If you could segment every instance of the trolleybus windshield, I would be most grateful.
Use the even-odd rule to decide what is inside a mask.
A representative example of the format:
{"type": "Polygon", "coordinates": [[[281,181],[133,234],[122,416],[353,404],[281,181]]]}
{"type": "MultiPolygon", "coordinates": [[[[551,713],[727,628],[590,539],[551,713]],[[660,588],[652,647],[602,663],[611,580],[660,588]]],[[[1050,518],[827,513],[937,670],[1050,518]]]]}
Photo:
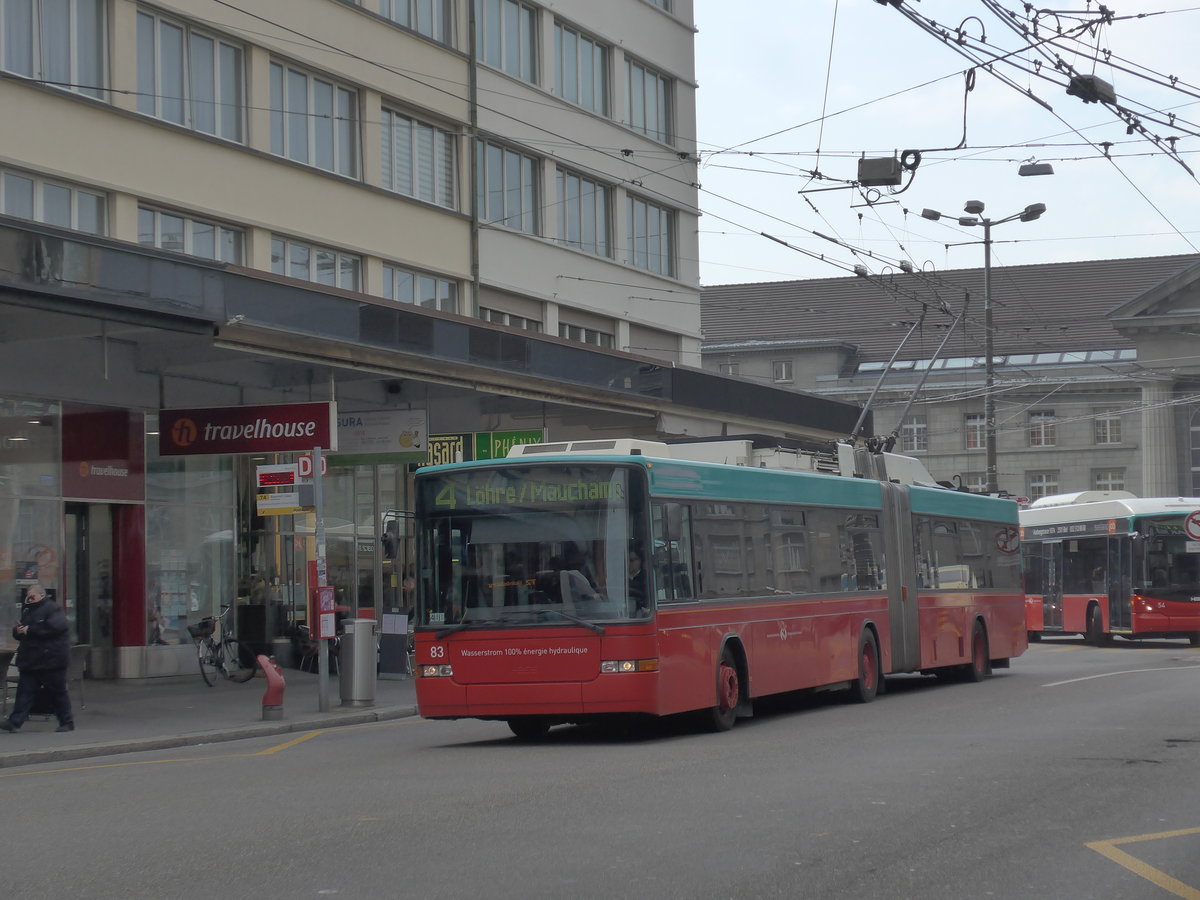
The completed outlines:
{"type": "Polygon", "coordinates": [[[1161,599],[1189,601],[1200,601],[1200,542],[1189,535],[1187,521],[1194,513],[1187,516],[1178,514],[1170,515],[1140,516],[1134,519],[1134,529],[1143,539],[1135,545],[1135,588],[1161,599]]]}
{"type": "Polygon", "coordinates": [[[458,628],[589,623],[645,618],[650,615],[648,576],[637,571],[645,555],[644,477],[636,467],[547,463],[461,469],[419,477],[418,510],[421,575],[418,624],[458,628]]]}

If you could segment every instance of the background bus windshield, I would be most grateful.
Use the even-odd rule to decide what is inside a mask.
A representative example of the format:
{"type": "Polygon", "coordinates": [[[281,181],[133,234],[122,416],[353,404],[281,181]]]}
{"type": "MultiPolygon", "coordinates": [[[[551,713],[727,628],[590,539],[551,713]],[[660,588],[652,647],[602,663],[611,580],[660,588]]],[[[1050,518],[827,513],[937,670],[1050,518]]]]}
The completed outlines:
{"type": "Polygon", "coordinates": [[[1186,534],[1183,515],[1140,517],[1136,523],[1137,530],[1144,538],[1136,552],[1141,558],[1135,561],[1135,569],[1141,576],[1140,588],[1151,591],[1156,597],[1179,594],[1182,599],[1188,599],[1200,592],[1200,543],[1189,538],[1186,534]]]}
{"type": "Polygon", "coordinates": [[[421,563],[418,622],[425,625],[480,623],[521,625],[559,621],[628,619],[649,616],[648,593],[637,570],[644,555],[644,517],[635,513],[643,507],[640,471],[608,465],[533,465],[469,468],[420,478],[418,519],[421,563]],[[638,499],[631,503],[631,487],[638,499]]]}

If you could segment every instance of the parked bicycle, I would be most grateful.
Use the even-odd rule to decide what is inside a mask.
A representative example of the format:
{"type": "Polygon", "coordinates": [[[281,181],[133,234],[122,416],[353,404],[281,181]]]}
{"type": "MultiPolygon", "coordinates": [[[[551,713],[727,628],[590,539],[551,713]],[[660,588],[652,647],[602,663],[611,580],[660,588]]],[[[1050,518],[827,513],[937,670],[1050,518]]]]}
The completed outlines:
{"type": "Polygon", "coordinates": [[[217,672],[226,678],[237,683],[246,682],[255,675],[256,663],[251,650],[242,647],[226,625],[224,621],[234,607],[226,606],[221,614],[215,618],[211,616],[204,617],[198,624],[186,626],[196,643],[201,675],[208,686],[215,686],[217,672]]]}

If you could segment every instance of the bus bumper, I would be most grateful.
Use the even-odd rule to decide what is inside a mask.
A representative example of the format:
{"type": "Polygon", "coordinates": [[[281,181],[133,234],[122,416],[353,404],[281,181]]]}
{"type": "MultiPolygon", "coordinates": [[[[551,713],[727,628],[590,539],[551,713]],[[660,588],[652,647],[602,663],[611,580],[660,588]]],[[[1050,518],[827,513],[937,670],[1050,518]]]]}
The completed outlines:
{"type": "Polygon", "coordinates": [[[558,716],[570,718],[613,713],[658,713],[657,692],[657,673],[602,674],[592,681],[488,684],[459,684],[452,678],[418,678],[416,688],[419,714],[428,718],[451,718],[472,717],[491,718],[527,715],[558,716]]]}

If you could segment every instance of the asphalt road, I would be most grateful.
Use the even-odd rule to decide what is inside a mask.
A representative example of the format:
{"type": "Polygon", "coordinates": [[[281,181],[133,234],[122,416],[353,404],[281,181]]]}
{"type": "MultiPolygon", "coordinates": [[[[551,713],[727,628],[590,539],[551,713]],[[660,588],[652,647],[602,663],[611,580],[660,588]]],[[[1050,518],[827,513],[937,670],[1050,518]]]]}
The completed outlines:
{"type": "Polygon", "coordinates": [[[683,722],[668,722],[635,736],[577,728],[556,728],[543,744],[519,744],[502,723],[399,721],[178,750],[0,771],[0,838],[5,898],[195,898],[230,895],[260,898],[627,898],[1066,898],[1070,900],[1200,900],[1200,652],[1182,642],[1158,641],[1096,649],[1067,639],[1043,642],[981,684],[945,684],[923,677],[889,679],[887,693],[868,706],[845,703],[835,694],[803,695],[759,706],[759,714],[725,734],[700,734],[683,722]]]}

